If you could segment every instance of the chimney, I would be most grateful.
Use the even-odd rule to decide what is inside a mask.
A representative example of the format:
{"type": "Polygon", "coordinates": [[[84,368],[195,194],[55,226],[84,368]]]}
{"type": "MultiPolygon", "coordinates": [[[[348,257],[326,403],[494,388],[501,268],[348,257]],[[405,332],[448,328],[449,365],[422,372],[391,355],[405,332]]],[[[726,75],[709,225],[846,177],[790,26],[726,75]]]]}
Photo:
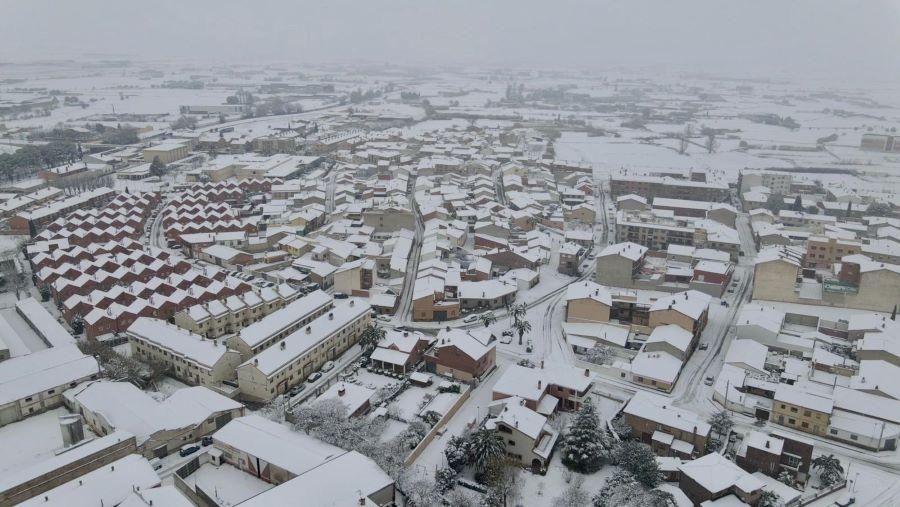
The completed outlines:
{"type": "Polygon", "coordinates": [[[258,366],[259,365],[259,361],[258,358],[254,358],[254,366],[258,366]]]}
{"type": "Polygon", "coordinates": [[[586,368],[584,372],[584,376],[587,377],[591,376],[590,375],[590,373],[589,369],[586,368]]]}
{"type": "Polygon", "coordinates": [[[311,334],[311,326],[307,326],[306,329],[306,334],[311,334]]]}
{"type": "Polygon", "coordinates": [[[285,341],[281,341],[279,345],[281,350],[285,350],[286,346],[286,345],[285,341]]]}
{"type": "Polygon", "coordinates": [[[328,318],[329,320],[333,320],[334,314],[333,316],[333,312],[330,312],[328,318]]]}
{"type": "Polygon", "coordinates": [[[344,384],[342,384],[339,388],[337,392],[339,396],[344,396],[346,392],[346,389],[344,384]]]}
{"type": "Polygon", "coordinates": [[[538,384],[537,385],[538,389],[542,389],[542,381],[540,380],[538,380],[538,384]]]}
{"type": "Polygon", "coordinates": [[[406,331],[404,331],[403,334],[404,337],[408,337],[409,335],[410,334],[406,331]]]}
{"type": "Polygon", "coordinates": [[[767,439],[765,443],[765,448],[770,448],[770,443],[768,439],[767,439]]]}
{"type": "Polygon", "coordinates": [[[541,360],[540,364],[540,368],[543,369],[544,367],[544,360],[541,360]]]}

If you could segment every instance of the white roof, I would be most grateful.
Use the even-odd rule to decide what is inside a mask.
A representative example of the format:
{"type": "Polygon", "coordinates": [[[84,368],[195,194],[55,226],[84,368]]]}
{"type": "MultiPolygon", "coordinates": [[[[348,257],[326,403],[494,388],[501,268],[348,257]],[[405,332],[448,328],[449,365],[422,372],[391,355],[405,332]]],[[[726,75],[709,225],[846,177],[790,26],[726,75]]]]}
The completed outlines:
{"type": "Polygon", "coordinates": [[[683,463],[680,468],[683,474],[689,477],[706,490],[712,493],[721,492],[733,486],[744,492],[751,492],[761,489],[766,483],[754,477],[720,454],[716,453],[710,453],[700,458],[683,463]]]}
{"type": "Polygon", "coordinates": [[[660,351],[649,352],[641,351],[632,359],[630,367],[633,376],[639,376],[662,381],[671,384],[675,382],[683,365],[682,360],[666,352],[660,351]]]}
{"type": "Polygon", "coordinates": [[[768,348],[764,345],[754,340],[746,339],[738,339],[732,341],[725,358],[725,363],[730,364],[745,365],[760,372],[764,371],[764,367],[768,352],[768,348]]]}
{"type": "Polygon", "coordinates": [[[845,411],[852,412],[900,424],[900,401],[877,395],[840,386],[835,386],[833,393],[834,403],[835,410],[839,409],[845,411]]]}
{"type": "Polygon", "coordinates": [[[518,365],[509,366],[494,386],[493,392],[513,396],[518,396],[527,400],[539,400],[549,385],[555,385],[569,389],[573,389],[577,392],[584,392],[591,384],[594,376],[584,376],[584,370],[563,363],[545,362],[544,367],[530,368],[518,365]]]}
{"type": "Polygon", "coordinates": [[[255,367],[266,376],[271,376],[294,361],[303,354],[319,345],[321,342],[358,318],[370,312],[371,308],[367,302],[358,298],[350,298],[343,300],[336,300],[333,309],[326,314],[320,316],[305,326],[299,329],[244,363],[240,367],[251,366],[255,367]]]}
{"type": "Polygon", "coordinates": [[[546,417],[530,409],[524,405],[525,400],[518,397],[513,397],[506,400],[503,410],[492,420],[487,420],[494,425],[498,422],[504,422],[509,428],[514,428],[532,439],[536,440],[540,435],[546,423],[546,417]]]}
{"type": "Polygon", "coordinates": [[[175,486],[163,486],[155,488],[138,490],[134,492],[116,507],[149,507],[154,505],[158,506],[173,507],[192,507],[195,505],[179,492],[175,486]]]}
{"type": "Polygon", "coordinates": [[[305,434],[291,430],[288,426],[277,423],[256,415],[248,415],[231,421],[213,435],[214,440],[298,475],[302,474],[345,453],[342,449],[325,443],[305,434]]]}
{"type": "Polygon", "coordinates": [[[620,347],[625,347],[630,331],[627,327],[603,323],[579,323],[563,322],[562,325],[566,335],[571,342],[573,338],[584,337],[589,337],[592,344],[597,341],[605,342],[616,345],[620,347]]]}
{"type": "Polygon", "coordinates": [[[747,303],[743,307],[736,321],[736,326],[759,326],[772,333],[776,334],[781,331],[785,317],[785,313],[777,310],[772,307],[768,307],[755,303],[747,303]]]}
{"type": "Polygon", "coordinates": [[[263,342],[267,339],[303,320],[323,307],[331,304],[333,300],[332,296],[320,290],[316,290],[257,321],[242,329],[240,333],[241,340],[252,348],[263,342]]]}
{"type": "Polygon", "coordinates": [[[198,335],[166,322],[162,320],[145,317],[139,317],[129,326],[127,333],[133,337],[157,345],[208,369],[217,364],[227,352],[227,347],[213,340],[207,340],[198,335]]]}
{"type": "Polygon", "coordinates": [[[678,408],[672,406],[672,400],[663,396],[645,391],[637,391],[625,407],[624,413],[652,421],[690,433],[696,429],[698,435],[707,436],[710,431],[710,426],[696,413],[678,408]]]}
{"type": "Polygon", "coordinates": [[[366,498],[366,507],[378,505],[367,497],[390,486],[394,481],[370,459],[354,451],[345,453],[322,465],[312,469],[287,482],[260,494],[242,503],[240,507],[277,507],[296,504],[298,498],[302,498],[304,504],[325,507],[344,507],[359,504],[360,494],[366,498]]]}
{"type": "Polygon", "coordinates": [[[131,454],[104,466],[29,499],[18,505],[27,506],[94,507],[101,505],[115,506],[120,504],[137,488],[144,490],[160,486],[160,479],[147,460],[140,455],[131,454]]]}
{"type": "Polygon", "coordinates": [[[567,289],[566,296],[567,301],[578,299],[585,299],[589,298],[595,301],[599,302],[608,306],[612,306],[612,295],[605,287],[590,281],[584,281],[570,284],[567,289]]]}
{"type": "Polygon", "coordinates": [[[372,352],[370,359],[373,361],[378,361],[395,365],[405,365],[409,359],[409,353],[404,352],[397,350],[379,347],[372,352]]]}
{"type": "Polygon", "coordinates": [[[601,251],[597,256],[600,257],[612,256],[612,255],[624,257],[634,262],[638,260],[645,255],[648,249],[641,245],[630,242],[623,242],[608,246],[601,251]]]}
{"type": "Polygon", "coordinates": [[[669,344],[682,352],[686,352],[690,346],[693,339],[693,335],[679,326],[672,324],[668,324],[655,327],[645,343],[657,343],[664,342],[669,344]]]}
{"type": "Polygon", "coordinates": [[[708,308],[711,296],[695,290],[690,290],[659,298],[651,306],[649,311],[662,311],[671,309],[676,311],[695,320],[699,318],[708,308]]]}
{"type": "Polygon", "coordinates": [[[73,337],[33,296],[16,302],[16,309],[38,332],[41,337],[52,347],[76,343],[73,337]]]}
{"type": "Polygon", "coordinates": [[[98,363],[95,358],[84,354],[73,344],[58,346],[0,362],[0,406],[19,400],[37,393],[68,384],[99,373],[98,363]]]}
{"type": "Polygon", "coordinates": [[[833,411],[833,402],[832,398],[808,392],[799,386],[784,384],[779,384],[775,391],[774,396],[775,401],[779,402],[783,402],[829,414],[833,411]]]}
{"type": "Polygon", "coordinates": [[[494,343],[489,344],[487,343],[490,337],[490,333],[476,329],[469,330],[452,328],[449,330],[443,329],[438,333],[436,343],[436,348],[441,348],[454,346],[472,359],[477,360],[483,357],[496,347],[494,343]]]}
{"type": "Polygon", "coordinates": [[[375,390],[367,387],[350,383],[341,382],[337,382],[319,396],[316,400],[333,399],[339,400],[347,409],[348,415],[354,413],[375,395],[375,390]]]}

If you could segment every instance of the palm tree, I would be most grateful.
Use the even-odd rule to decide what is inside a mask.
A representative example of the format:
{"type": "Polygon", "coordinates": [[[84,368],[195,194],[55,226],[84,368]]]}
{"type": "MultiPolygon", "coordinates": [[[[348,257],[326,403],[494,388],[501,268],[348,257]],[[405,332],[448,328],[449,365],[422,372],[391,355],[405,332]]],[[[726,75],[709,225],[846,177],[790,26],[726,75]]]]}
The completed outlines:
{"type": "Polygon", "coordinates": [[[823,455],[818,456],[812,460],[812,467],[819,471],[821,487],[828,487],[840,481],[843,476],[844,470],[838,458],[832,454],[827,456],[823,455]]]}
{"type": "Polygon", "coordinates": [[[370,324],[363,332],[360,337],[360,342],[363,347],[369,349],[374,349],[377,343],[383,339],[386,333],[384,329],[374,324],[370,324]]]}
{"type": "Polygon", "coordinates": [[[514,327],[517,327],[517,323],[524,318],[527,312],[527,303],[521,303],[521,304],[513,306],[511,312],[512,317],[514,320],[514,327]]]}
{"type": "Polygon", "coordinates": [[[471,436],[469,448],[472,457],[472,461],[476,471],[481,472],[485,471],[492,462],[503,457],[505,453],[505,446],[502,437],[494,431],[485,429],[481,429],[471,436]]]}
{"type": "Polygon", "coordinates": [[[517,320],[514,325],[519,337],[519,345],[523,345],[523,336],[532,330],[532,327],[529,321],[523,320],[517,320]]]}
{"type": "Polygon", "coordinates": [[[479,318],[480,321],[484,326],[486,328],[497,321],[497,319],[493,313],[494,312],[487,312],[480,315],[479,318]]]}

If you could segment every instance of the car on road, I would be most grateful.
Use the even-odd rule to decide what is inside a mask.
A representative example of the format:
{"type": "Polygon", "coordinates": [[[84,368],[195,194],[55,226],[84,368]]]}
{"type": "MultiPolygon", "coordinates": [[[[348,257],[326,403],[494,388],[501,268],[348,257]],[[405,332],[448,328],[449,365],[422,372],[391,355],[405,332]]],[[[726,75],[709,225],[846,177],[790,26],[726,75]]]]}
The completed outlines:
{"type": "Polygon", "coordinates": [[[290,396],[288,397],[293,397],[299,394],[305,389],[305,385],[303,384],[298,384],[291,388],[288,394],[290,396]]]}
{"type": "Polygon", "coordinates": [[[212,436],[204,436],[201,441],[202,446],[206,447],[207,446],[212,445],[213,441],[213,440],[212,436]]]}
{"type": "Polygon", "coordinates": [[[699,346],[699,350],[707,350],[709,346],[708,343],[701,343],[699,346]]]}
{"type": "Polygon", "coordinates": [[[391,321],[391,317],[387,315],[377,315],[376,318],[379,321],[385,322],[389,322],[391,321]]]}
{"type": "Polygon", "coordinates": [[[325,372],[331,371],[335,367],[335,363],[332,361],[327,361],[322,367],[320,371],[325,372]]]}
{"type": "Polygon", "coordinates": [[[502,332],[502,336],[510,336],[510,337],[514,335],[514,331],[511,329],[507,329],[502,332]]]}
{"type": "Polygon", "coordinates": [[[309,383],[313,383],[320,379],[323,375],[321,372],[314,372],[308,377],[307,382],[309,383]]]}
{"type": "Polygon", "coordinates": [[[477,321],[479,317],[479,316],[475,314],[472,314],[467,316],[463,319],[464,324],[465,323],[472,323],[477,321]]]}
{"type": "Polygon", "coordinates": [[[505,344],[510,344],[512,341],[512,336],[510,335],[503,335],[499,340],[500,343],[505,344]]]}
{"type": "Polygon", "coordinates": [[[196,443],[191,443],[193,444],[188,444],[182,447],[179,452],[179,456],[184,457],[192,454],[196,452],[200,449],[200,445],[196,443]]]}
{"type": "Polygon", "coordinates": [[[336,299],[348,299],[349,297],[349,295],[339,292],[335,292],[333,296],[335,300],[336,299]]]}
{"type": "Polygon", "coordinates": [[[704,384],[708,386],[712,386],[714,382],[714,378],[711,376],[707,376],[704,381],[704,384]]]}

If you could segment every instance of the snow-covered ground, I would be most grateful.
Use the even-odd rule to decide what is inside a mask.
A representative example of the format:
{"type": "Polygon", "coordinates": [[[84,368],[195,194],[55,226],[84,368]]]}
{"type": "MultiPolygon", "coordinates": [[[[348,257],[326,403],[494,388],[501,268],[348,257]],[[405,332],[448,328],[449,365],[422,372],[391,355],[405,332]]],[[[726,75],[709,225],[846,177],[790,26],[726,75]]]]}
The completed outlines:
{"type": "MultiPolygon", "coordinates": [[[[59,425],[59,417],[70,413],[66,409],[61,407],[28,418],[21,421],[4,426],[0,430],[0,447],[4,450],[0,455],[0,474],[20,470],[53,457],[56,451],[63,447],[62,436],[59,425]]],[[[85,438],[94,438],[95,436],[85,424],[84,429],[85,438]]]]}

